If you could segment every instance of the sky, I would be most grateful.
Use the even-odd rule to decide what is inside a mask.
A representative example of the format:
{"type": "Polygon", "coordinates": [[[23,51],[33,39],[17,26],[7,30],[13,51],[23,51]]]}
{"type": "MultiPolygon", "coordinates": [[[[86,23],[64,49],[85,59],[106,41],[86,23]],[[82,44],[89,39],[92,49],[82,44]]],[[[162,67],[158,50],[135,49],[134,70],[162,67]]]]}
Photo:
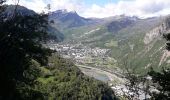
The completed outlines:
{"type": "MultiPolygon", "coordinates": [[[[61,9],[66,9],[69,11],[76,11],[79,15],[87,18],[90,17],[102,18],[107,17],[119,15],[133,16],[137,16],[143,18],[159,16],[162,16],[170,14],[170,0],[20,0],[19,4],[33,10],[37,12],[40,12],[45,11],[45,7],[49,4],[51,5],[51,11],[53,11],[61,9]]],[[[7,0],[7,4],[15,4],[15,0],[7,0]]]]}

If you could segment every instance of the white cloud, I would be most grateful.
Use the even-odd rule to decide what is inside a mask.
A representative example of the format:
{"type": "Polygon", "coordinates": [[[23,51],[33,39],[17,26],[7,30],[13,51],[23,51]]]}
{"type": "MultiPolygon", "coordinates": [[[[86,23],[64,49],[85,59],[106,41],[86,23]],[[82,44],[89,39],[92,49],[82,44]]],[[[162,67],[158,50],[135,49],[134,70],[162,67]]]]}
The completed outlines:
{"type": "Polygon", "coordinates": [[[53,11],[57,9],[66,9],[70,11],[74,11],[72,10],[76,11],[80,11],[82,9],[83,5],[81,2],[83,0],[49,0],[50,5],[51,3],[52,9],[53,11]]]}
{"type": "Polygon", "coordinates": [[[170,14],[170,0],[132,0],[130,1],[119,1],[118,3],[114,4],[115,3],[109,4],[107,4],[102,7],[100,6],[95,5],[96,6],[98,7],[96,7],[92,6],[92,7],[86,10],[83,16],[92,17],[104,17],[118,15],[123,14],[131,16],[148,17],[150,17],[164,15],[170,14]],[[100,13],[95,11],[97,11],[100,10],[100,13]]]}
{"type": "MultiPolygon", "coordinates": [[[[84,5],[83,7],[83,3],[80,2],[84,0],[20,0],[19,5],[21,5],[33,10],[37,12],[41,12],[47,10],[44,8],[48,5],[46,4],[50,4],[51,6],[51,11],[54,11],[60,9],[67,9],[69,11],[76,11],[80,12],[81,10],[82,8],[83,10],[84,5]]],[[[8,0],[7,3],[8,4],[15,4],[15,1],[17,0],[8,0]]]]}
{"type": "MultiPolygon", "coordinates": [[[[46,6],[47,4],[42,0],[19,0],[19,5],[21,5],[33,10],[37,12],[42,12],[46,6]]],[[[18,0],[8,0],[7,3],[8,4],[16,4],[17,2],[16,1],[18,0]]]]}
{"type": "MultiPolygon", "coordinates": [[[[164,15],[170,14],[170,0],[125,0],[120,0],[119,2],[115,3],[109,3],[102,6],[96,5],[98,4],[92,4],[90,7],[89,5],[87,6],[84,2],[84,0],[20,0],[20,4],[25,6],[38,12],[41,12],[45,7],[48,3],[50,3],[52,7],[52,11],[59,9],[66,9],[70,11],[74,10],[78,12],[81,16],[88,17],[97,17],[101,18],[106,17],[123,14],[131,16],[148,17],[150,17],[164,15]]],[[[10,2],[7,4],[11,4],[11,0],[7,1],[10,2]]],[[[95,1],[98,2],[100,1],[95,1]]]]}

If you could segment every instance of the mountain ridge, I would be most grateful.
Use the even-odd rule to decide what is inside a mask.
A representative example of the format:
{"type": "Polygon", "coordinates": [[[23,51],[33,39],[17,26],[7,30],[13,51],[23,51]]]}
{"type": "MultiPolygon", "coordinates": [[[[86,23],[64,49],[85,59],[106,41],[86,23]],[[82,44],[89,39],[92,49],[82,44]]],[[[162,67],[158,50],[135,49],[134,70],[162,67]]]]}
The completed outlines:
{"type": "Polygon", "coordinates": [[[64,28],[69,28],[81,26],[85,25],[90,23],[91,19],[87,19],[78,15],[75,11],[68,12],[67,10],[57,10],[53,12],[49,15],[49,19],[52,20],[54,20],[55,24],[60,26],[60,28],[64,26],[64,28]]]}

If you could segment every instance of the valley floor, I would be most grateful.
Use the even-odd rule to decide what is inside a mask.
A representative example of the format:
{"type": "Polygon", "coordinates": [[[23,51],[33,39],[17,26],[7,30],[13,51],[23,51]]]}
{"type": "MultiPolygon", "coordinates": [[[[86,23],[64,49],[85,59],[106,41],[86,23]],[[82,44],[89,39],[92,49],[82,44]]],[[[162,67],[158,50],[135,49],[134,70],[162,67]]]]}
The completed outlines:
{"type": "Polygon", "coordinates": [[[67,59],[69,59],[73,61],[75,65],[76,65],[80,68],[83,73],[87,75],[95,78],[104,82],[111,84],[119,84],[124,82],[123,76],[124,77],[121,73],[122,73],[121,69],[116,66],[116,61],[115,59],[110,57],[109,55],[110,49],[96,48],[98,47],[93,48],[87,47],[89,46],[84,46],[80,43],[81,44],[61,44],[63,43],[57,44],[52,43],[48,44],[48,47],[52,49],[57,51],[60,55],[67,59]]]}
{"type": "MultiPolygon", "coordinates": [[[[57,44],[51,43],[47,45],[47,46],[52,49],[55,50],[64,58],[72,60],[77,67],[86,75],[90,77],[92,77],[103,82],[107,83],[117,94],[118,95],[124,95],[124,93],[129,93],[129,91],[126,86],[126,84],[128,81],[125,77],[122,70],[117,66],[117,62],[114,58],[110,57],[109,52],[110,54],[110,49],[96,48],[98,47],[92,48],[82,45],[81,43],[79,44],[61,44],[63,43],[57,44]]],[[[141,91],[141,97],[139,98],[144,98],[144,95],[141,91]]]]}

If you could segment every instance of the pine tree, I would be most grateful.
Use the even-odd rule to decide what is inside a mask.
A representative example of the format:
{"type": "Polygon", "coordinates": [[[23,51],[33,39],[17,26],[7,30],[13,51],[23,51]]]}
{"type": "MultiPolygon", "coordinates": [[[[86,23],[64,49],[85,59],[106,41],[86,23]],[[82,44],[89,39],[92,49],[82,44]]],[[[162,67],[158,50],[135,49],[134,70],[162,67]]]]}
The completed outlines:
{"type": "Polygon", "coordinates": [[[0,83],[1,81],[0,90],[0,99],[16,99],[20,97],[20,93],[18,95],[17,84],[22,82],[27,84],[31,84],[31,82],[27,80],[24,76],[24,71],[28,69],[30,65],[32,60],[34,60],[38,62],[43,65],[46,65],[48,61],[48,57],[51,53],[51,50],[47,49],[42,46],[43,41],[44,43],[44,38],[47,34],[46,30],[47,28],[48,23],[47,19],[47,15],[42,14],[26,15],[22,15],[18,13],[16,8],[16,10],[13,14],[9,16],[10,15],[6,16],[3,12],[7,9],[3,5],[4,1],[2,0],[0,2],[1,3],[0,10],[0,62],[0,83]]]}

